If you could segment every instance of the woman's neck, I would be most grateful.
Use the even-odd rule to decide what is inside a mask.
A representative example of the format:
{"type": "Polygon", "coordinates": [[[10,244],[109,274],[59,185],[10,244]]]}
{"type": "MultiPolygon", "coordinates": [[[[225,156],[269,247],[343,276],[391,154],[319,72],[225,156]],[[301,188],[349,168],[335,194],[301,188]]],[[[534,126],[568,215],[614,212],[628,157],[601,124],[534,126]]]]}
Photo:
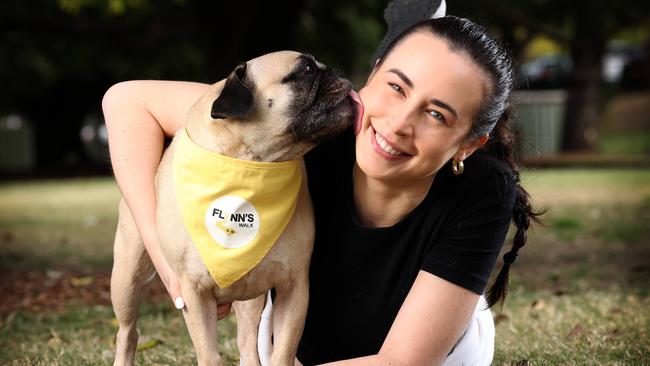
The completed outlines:
{"type": "Polygon", "coordinates": [[[362,225],[372,227],[386,227],[391,226],[399,222],[422,202],[427,194],[434,179],[434,175],[415,182],[393,181],[383,181],[369,177],[355,164],[353,170],[353,185],[354,201],[358,220],[362,225]]]}

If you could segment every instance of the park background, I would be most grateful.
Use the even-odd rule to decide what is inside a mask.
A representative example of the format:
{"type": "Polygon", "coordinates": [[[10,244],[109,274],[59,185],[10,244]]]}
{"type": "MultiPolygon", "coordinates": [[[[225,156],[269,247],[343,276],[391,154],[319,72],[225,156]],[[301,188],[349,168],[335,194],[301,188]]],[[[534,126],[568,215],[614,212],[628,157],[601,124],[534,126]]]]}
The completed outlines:
{"type": "MultiPolygon", "coordinates": [[[[111,176],[101,110],[102,95],[112,84],[128,79],[172,79],[212,83],[226,76],[236,63],[274,50],[293,49],[314,54],[320,60],[341,70],[359,89],[372,66],[371,56],[386,30],[382,15],[387,1],[371,0],[210,1],[176,0],[60,0],[24,1],[11,0],[0,4],[0,292],[0,365],[111,364],[116,326],[110,305],[109,282],[119,192],[111,176]]],[[[650,104],[650,1],[526,0],[448,0],[448,14],[466,16],[488,27],[510,48],[519,68],[515,127],[520,135],[519,155],[526,166],[521,178],[538,208],[547,210],[542,225],[535,226],[511,273],[511,292],[504,306],[492,308],[497,325],[495,365],[588,364],[631,365],[650,364],[650,104]]],[[[141,312],[139,364],[177,364],[194,363],[192,347],[180,314],[174,310],[161,285],[157,282],[141,312]]],[[[220,329],[222,347],[229,361],[236,365],[233,318],[227,318],[220,329]]]]}

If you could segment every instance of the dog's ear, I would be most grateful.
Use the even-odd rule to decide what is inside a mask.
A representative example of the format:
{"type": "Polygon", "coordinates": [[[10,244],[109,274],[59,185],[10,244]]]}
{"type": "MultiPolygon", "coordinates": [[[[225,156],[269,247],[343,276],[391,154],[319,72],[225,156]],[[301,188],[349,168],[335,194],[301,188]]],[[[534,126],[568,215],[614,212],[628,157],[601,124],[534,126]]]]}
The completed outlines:
{"type": "Polygon", "coordinates": [[[236,67],[226,80],[225,85],[219,96],[213,103],[211,111],[211,117],[215,119],[234,119],[243,120],[250,116],[253,110],[253,94],[251,88],[246,81],[246,63],[242,63],[236,67]]]}

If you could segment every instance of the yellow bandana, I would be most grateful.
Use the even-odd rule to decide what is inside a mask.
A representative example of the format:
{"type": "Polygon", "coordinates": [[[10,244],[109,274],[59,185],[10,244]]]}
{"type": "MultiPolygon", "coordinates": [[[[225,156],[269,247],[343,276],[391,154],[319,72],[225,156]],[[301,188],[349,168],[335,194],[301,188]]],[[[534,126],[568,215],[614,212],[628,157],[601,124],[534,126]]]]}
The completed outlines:
{"type": "Polygon", "coordinates": [[[277,240],[290,220],[295,209],[302,180],[301,162],[297,160],[282,162],[258,162],[242,160],[221,155],[202,148],[192,141],[186,131],[182,130],[177,140],[174,161],[174,179],[176,195],[184,223],[207,268],[219,287],[227,287],[242,277],[261,261],[277,240]]]}

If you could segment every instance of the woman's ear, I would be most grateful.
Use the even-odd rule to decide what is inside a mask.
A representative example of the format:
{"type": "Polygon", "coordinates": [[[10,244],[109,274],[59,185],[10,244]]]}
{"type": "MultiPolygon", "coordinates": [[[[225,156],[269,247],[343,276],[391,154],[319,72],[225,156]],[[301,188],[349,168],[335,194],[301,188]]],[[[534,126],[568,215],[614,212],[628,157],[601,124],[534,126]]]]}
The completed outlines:
{"type": "Polygon", "coordinates": [[[485,134],[464,143],[454,156],[453,159],[458,161],[462,161],[471,156],[474,152],[480,148],[485,145],[489,138],[489,134],[485,134]]]}

